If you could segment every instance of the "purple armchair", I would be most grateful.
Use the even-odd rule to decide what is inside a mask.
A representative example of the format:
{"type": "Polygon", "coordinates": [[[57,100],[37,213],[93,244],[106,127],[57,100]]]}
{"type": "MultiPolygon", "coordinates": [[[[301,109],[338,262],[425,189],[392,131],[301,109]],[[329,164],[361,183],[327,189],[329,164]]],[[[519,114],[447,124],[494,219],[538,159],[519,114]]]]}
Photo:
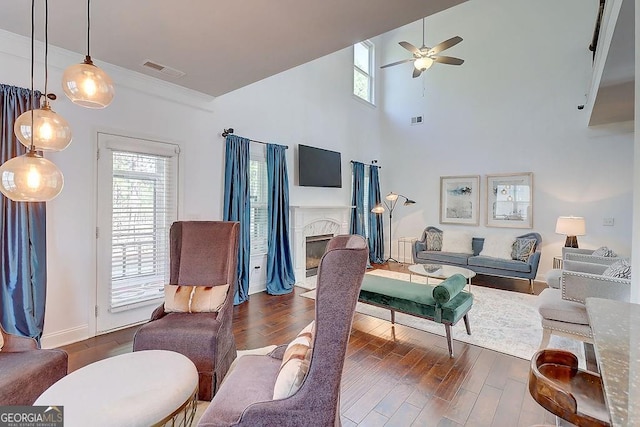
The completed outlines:
{"type": "Polygon", "coordinates": [[[239,358],[235,367],[227,376],[218,392],[199,421],[198,427],[229,426],[324,426],[340,425],[340,409],[339,398],[342,370],[354,312],[368,257],[368,250],[365,240],[360,235],[335,236],[329,243],[319,266],[315,314],[316,330],[308,372],[299,390],[289,397],[273,401],[274,387],[286,345],[277,348],[266,356],[248,355],[239,358]]]}
{"type": "Polygon", "coordinates": [[[68,356],[66,352],[56,349],[40,349],[36,341],[32,338],[9,334],[0,325],[0,330],[4,343],[0,352],[0,406],[15,405],[23,406],[32,405],[39,396],[53,384],[67,374],[68,366],[68,356]]]}
{"type": "Polygon", "coordinates": [[[199,400],[211,400],[236,355],[236,348],[232,328],[232,318],[234,291],[237,278],[237,269],[239,222],[189,221],[173,223],[170,232],[170,284],[185,286],[215,286],[229,284],[229,289],[224,304],[217,313],[193,313],[165,312],[163,304],[154,311],[149,322],[141,326],[134,336],[133,351],[157,349],[174,351],[183,354],[193,361],[197,368],[199,376],[199,400]]]}

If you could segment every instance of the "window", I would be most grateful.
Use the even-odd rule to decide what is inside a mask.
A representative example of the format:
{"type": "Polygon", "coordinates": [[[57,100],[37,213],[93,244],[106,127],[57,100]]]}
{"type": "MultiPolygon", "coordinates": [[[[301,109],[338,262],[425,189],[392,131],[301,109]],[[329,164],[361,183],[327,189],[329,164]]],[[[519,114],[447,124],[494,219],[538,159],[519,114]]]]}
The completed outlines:
{"type": "Polygon", "coordinates": [[[107,301],[110,310],[124,309],[161,297],[164,286],[169,280],[169,230],[172,223],[177,220],[177,188],[178,146],[110,135],[106,142],[100,145],[99,158],[99,233],[102,241],[105,285],[109,290],[107,301]]]}
{"type": "Polygon", "coordinates": [[[366,101],[373,104],[374,103],[373,84],[374,45],[368,41],[364,41],[354,45],[354,63],[353,86],[353,94],[366,101]]]}
{"type": "Polygon", "coordinates": [[[268,242],[268,184],[266,158],[262,155],[252,155],[249,166],[250,168],[250,204],[251,208],[250,217],[250,252],[252,256],[267,254],[268,242]]]}

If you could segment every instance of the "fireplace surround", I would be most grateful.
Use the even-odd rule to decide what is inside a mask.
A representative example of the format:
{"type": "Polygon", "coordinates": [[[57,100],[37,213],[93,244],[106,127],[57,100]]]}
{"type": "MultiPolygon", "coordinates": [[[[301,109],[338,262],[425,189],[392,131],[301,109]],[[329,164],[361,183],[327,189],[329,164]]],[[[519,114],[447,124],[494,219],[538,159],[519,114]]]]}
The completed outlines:
{"type": "Polygon", "coordinates": [[[306,259],[307,257],[306,246],[307,237],[314,236],[321,236],[326,235],[331,236],[349,233],[349,222],[352,206],[290,206],[291,212],[292,250],[295,279],[297,284],[304,284],[306,277],[306,259]]]}

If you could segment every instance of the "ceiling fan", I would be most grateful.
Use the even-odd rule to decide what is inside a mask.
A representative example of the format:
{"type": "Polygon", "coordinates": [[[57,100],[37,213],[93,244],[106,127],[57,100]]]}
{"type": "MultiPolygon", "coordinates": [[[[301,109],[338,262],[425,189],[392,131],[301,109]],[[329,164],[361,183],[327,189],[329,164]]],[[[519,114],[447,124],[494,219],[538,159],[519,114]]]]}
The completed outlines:
{"type": "Polygon", "coordinates": [[[404,48],[413,54],[413,58],[402,60],[381,66],[381,68],[385,68],[409,62],[414,62],[413,78],[420,76],[422,72],[426,70],[432,66],[434,62],[450,65],[460,65],[464,63],[464,60],[458,58],[447,56],[438,56],[439,53],[460,43],[463,39],[458,36],[453,37],[438,44],[431,48],[426,46],[424,41],[425,27],[425,20],[423,17],[423,42],[421,48],[417,48],[413,45],[405,41],[400,41],[399,44],[404,48]]]}

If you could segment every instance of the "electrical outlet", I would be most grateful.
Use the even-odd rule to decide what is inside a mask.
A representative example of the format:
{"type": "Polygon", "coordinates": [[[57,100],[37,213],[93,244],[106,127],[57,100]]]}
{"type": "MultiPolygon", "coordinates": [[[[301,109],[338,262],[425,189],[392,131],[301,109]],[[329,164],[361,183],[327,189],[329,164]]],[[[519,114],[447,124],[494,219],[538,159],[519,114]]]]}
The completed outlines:
{"type": "Polygon", "coordinates": [[[614,226],[614,218],[612,217],[607,217],[603,218],[603,226],[614,226]]]}
{"type": "Polygon", "coordinates": [[[411,125],[418,125],[423,123],[423,116],[420,115],[420,116],[411,117],[411,125]]]}

